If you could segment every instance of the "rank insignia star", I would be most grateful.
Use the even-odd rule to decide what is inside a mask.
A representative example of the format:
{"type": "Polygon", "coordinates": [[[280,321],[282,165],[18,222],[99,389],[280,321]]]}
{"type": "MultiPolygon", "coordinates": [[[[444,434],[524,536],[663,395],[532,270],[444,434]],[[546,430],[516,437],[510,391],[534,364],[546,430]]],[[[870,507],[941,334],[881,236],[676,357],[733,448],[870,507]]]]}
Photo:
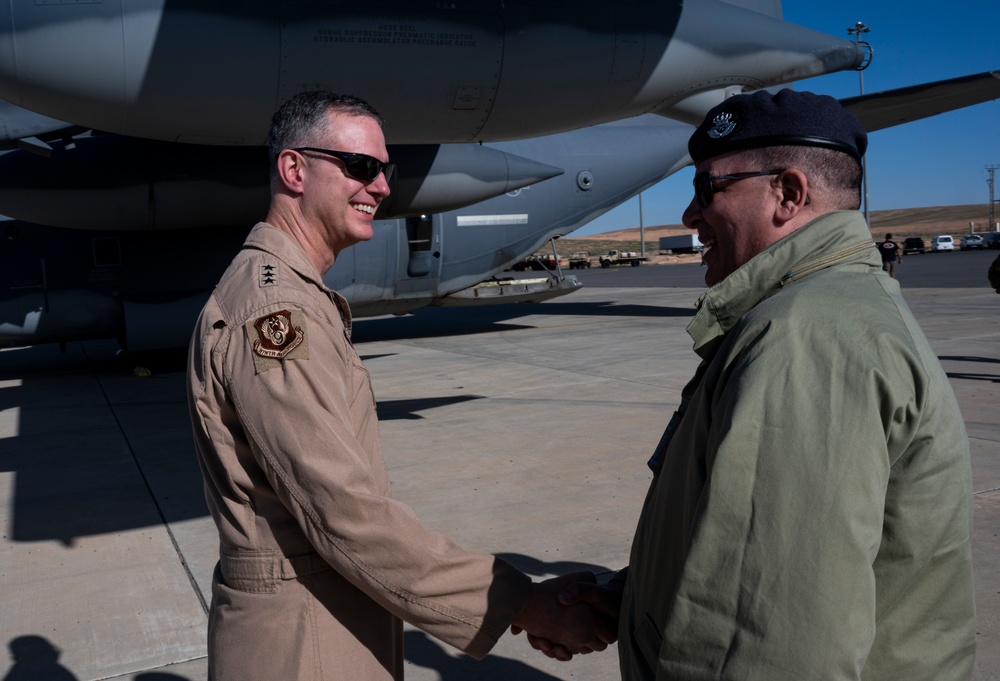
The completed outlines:
{"type": "Polygon", "coordinates": [[[259,287],[278,286],[278,266],[271,264],[264,264],[260,266],[259,279],[259,287]]]}

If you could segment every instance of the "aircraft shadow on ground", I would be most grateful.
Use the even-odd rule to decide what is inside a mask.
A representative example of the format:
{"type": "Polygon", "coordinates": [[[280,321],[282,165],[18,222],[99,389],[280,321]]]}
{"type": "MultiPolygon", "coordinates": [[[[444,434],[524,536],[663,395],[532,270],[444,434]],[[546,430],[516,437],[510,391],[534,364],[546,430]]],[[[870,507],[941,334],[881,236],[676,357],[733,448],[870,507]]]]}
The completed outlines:
{"type": "MultiPolygon", "coordinates": [[[[957,379],[974,380],[1000,383],[1000,374],[961,372],[954,372],[946,371],[946,375],[950,378],[957,379]]],[[[945,361],[953,361],[973,363],[1000,364],[1000,359],[983,357],[967,356],[939,356],[938,360],[945,361]]]]}
{"type": "Polygon", "coordinates": [[[477,395],[462,395],[449,397],[391,400],[381,400],[377,402],[378,421],[401,420],[416,420],[426,418],[417,412],[452,405],[483,398],[477,395]]]}
{"type": "MultiPolygon", "coordinates": [[[[85,537],[206,517],[208,512],[188,422],[182,374],[163,376],[151,403],[138,405],[121,403],[111,406],[101,400],[90,409],[80,402],[88,392],[74,393],[71,386],[78,376],[93,373],[93,368],[84,358],[71,362],[60,357],[47,366],[41,362],[27,370],[0,364],[0,376],[18,377],[19,384],[0,388],[0,411],[15,410],[17,436],[0,438],[0,472],[14,473],[8,534],[9,541],[25,542],[55,540],[68,547],[85,537]],[[35,395],[45,396],[41,404],[35,403],[35,395]],[[166,393],[180,395],[175,399],[165,399],[166,393]]],[[[379,401],[378,412],[381,421],[423,419],[433,409],[482,398],[471,394],[379,401]]],[[[157,380],[131,377],[130,363],[118,357],[98,366],[99,381],[109,373],[126,374],[124,382],[157,380]]],[[[163,362],[149,363],[159,370],[176,363],[180,355],[170,352],[163,362]]]]}
{"type": "MultiPolygon", "coordinates": [[[[78,538],[208,516],[203,494],[203,482],[189,437],[185,435],[176,447],[128,448],[109,446],[109,440],[97,428],[72,439],[64,433],[46,431],[44,420],[50,418],[53,410],[21,409],[19,417],[25,431],[33,433],[27,441],[17,437],[0,439],[0,471],[15,472],[10,539],[21,542],[54,540],[71,547],[78,538]]],[[[425,419],[423,412],[480,398],[477,394],[379,401],[378,413],[380,421],[425,419]]],[[[161,421],[148,427],[152,430],[188,419],[183,403],[159,407],[161,421]]],[[[0,409],[18,405],[19,401],[9,388],[0,392],[0,409]]],[[[178,437],[176,428],[171,428],[170,437],[178,437]]]]}
{"type": "Polygon", "coordinates": [[[404,316],[355,320],[353,338],[355,342],[403,340],[410,338],[428,338],[479,334],[531,328],[526,324],[510,323],[506,321],[530,315],[557,316],[646,317],[655,318],[665,318],[693,316],[696,311],[693,306],[681,308],[647,305],[617,305],[610,302],[550,302],[542,304],[523,303],[462,308],[422,308],[404,316]]]}
{"type": "MultiPolygon", "coordinates": [[[[69,547],[86,537],[207,516],[202,479],[194,454],[183,391],[184,350],[111,356],[110,346],[98,346],[105,358],[53,354],[49,351],[29,349],[0,363],[0,376],[19,381],[0,390],[0,410],[17,410],[17,436],[0,439],[0,471],[15,473],[9,539],[20,542],[56,540],[69,547]],[[78,376],[97,373],[99,377],[115,374],[130,377],[136,366],[145,366],[160,378],[160,393],[151,390],[152,402],[137,404],[125,402],[109,405],[99,398],[89,411],[81,402],[90,386],[76,394],[71,387],[78,376]],[[34,395],[49,396],[34,404],[34,395]],[[179,391],[180,398],[163,397],[179,391]]],[[[671,316],[688,315],[693,311],[651,306],[613,306],[603,303],[551,303],[543,306],[511,305],[460,310],[432,309],[412,318],[438,335],[495,331],[502,320],[527,313],[671,316]]],[[[379,401],[379,417],[382,421],[423,419],[430,410],[482,398],[471,394],[379,401]]],[[[373,320],[387,337],[404,338],[418,334],[410,318],[373,320]]],[[[137,382],[157,379],[135,378],[137,382]]]]}
{"type": "MultiPolygon", "coordinates": [[[[20,542],[55,540],[70,547],[80,538],[207,516],[202,480],[195,458],[181,376],[169,375],[158,379],[132,378],[117,357],[93,362],[82,356],[73,361],[57,356],[48,368],[40,362],[19,372],[19,383],[0,389],[0,410],[13,410],[12,436],[0,439],[0,471],[14,473],[8,538],[20,542]],[[117,398],[105,392],[107,384],[117,381],[118,388],[132,381],[156,381],[133,385],[148,392],[120,392],[117,398]]],[[[4,364],[0,375],[18,375],[17,371],[4,364]]],[[[33,360],[30,350],[23,358],[33,360]]]]}
{"type": "MultiPolygon", "coordinates": [[[[163,525],[164,519],[158,507],[149,503],[149,495],[128,461],[116,461],[104,456],[98,464],[92,461],[82,470],[79,461],[91,456],[94,450],[82,448],[48,455],[44,464],[32,462],[30,452],[3,466],[4,470],[14,471],[17,477],[9,539],[18,542],[56,540],[68,547],[73,546],[79,538],[117,532],[130,529],[163,525]]],[[[203,499],[169,520],[182,520],[206,516],[208,512],[203,499]]],[[[196,467],[188,485],[200,493],[202,483],[196,467]]]]}

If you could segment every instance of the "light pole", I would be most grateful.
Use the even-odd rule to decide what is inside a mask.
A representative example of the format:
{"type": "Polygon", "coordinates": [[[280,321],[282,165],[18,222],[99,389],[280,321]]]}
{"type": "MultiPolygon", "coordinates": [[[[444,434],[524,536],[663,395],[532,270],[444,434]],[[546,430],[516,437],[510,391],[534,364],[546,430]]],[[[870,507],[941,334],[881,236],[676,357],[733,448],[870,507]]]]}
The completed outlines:
{"type": "Polygon", "coordinates": [[[640,256],[645,258],[645,248],[644,225],[642,192],[639,192],[639,215],[640,237],[641,246],[640,251],[640,256]]]}
{"type": "MultiPolygon", "coordinates": [[[[861,41],[861,34],[870,32],[870,28],[866,26],[863,22],[858,21],[855,25],[847,29],[848,34],[855,36],[860,49],[865,52],[865,59],[857,69],[859,73],[860,96],[864,94],[863,71],[871,63],[872,55],[872,49],[870,44],[866,41],[861,41]]],[[[867,159],[866,154],[862,157],[863,188],[864,218],[870,229],[868,186],[868,174],[867,159]]]]}
{"type": "Polygon", "coordinates": [[[996,165],[985,166],[988,174],[987,181],[989,191],[989,222],[988,231],[992,231],[996,230],[995,213],[995,205],[997,201],[994,197],[994,173],[1000,166],[996,165]]]}

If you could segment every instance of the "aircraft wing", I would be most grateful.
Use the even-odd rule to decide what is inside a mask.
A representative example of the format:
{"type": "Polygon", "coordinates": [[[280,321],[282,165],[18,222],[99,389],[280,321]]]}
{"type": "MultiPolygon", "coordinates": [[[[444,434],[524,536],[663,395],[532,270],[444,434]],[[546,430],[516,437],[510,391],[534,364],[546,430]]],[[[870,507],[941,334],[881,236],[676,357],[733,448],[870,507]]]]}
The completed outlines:
{"type": "Polygon", "coordinates": [[[1000,98],[1000,71],[992,71],[979,74],[944,80],[871,94],[841,99],[841,104],[859,118],[868,133],[1000,98]]]}
{"type": "Polygon", "coordinates": [[[0,98],[41,115],[103,132],[173,142],[226,146],[262,146],[274,108],[298,92],[312,88],[360,94],[388,120],[385,132],[389,144],[475,143],[538,137],[670,108],[704,90],[732,87],[762,88],[860,66],[865,55],[855,42],[780,20],[776,0],[736,0],[753,11],[718,0],[578,0],[574,2],[448,2],[381,0],[354,3],[203,0],[196,2],[121,2],[5,0],[0,15],[0,98]]]}

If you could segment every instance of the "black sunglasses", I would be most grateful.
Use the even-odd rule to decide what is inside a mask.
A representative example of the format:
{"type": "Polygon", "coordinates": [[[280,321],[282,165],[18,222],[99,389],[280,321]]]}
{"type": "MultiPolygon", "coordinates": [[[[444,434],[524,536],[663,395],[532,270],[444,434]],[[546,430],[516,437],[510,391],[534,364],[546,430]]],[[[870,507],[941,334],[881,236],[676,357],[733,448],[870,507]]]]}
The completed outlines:
{"type": "Polygon", "coordinates": [[[706,171],[696,174],[693,181],[695,198],[701,208],[706,208],[711,204],[715,191],[716,191],[712,181],[721,180],[739,180],[757,176],[776,175],[786,171],[788,169],[773,169],[775,170],[744,172],[722,175],[712,176],[706,171]]]}
{"type": "Polygon", "coordinates": [[[297,152],[313,152],[327,155],[341,160],[344,164],[346,173],[352,177],[364,182],[374,181],[380,173],[384,173],[386,181],[390,180],[395,169],[395,164],[385,163],[374,157],[359,153],[351,153],[312,147],[299,147],[290,150],[297,152]]]}

